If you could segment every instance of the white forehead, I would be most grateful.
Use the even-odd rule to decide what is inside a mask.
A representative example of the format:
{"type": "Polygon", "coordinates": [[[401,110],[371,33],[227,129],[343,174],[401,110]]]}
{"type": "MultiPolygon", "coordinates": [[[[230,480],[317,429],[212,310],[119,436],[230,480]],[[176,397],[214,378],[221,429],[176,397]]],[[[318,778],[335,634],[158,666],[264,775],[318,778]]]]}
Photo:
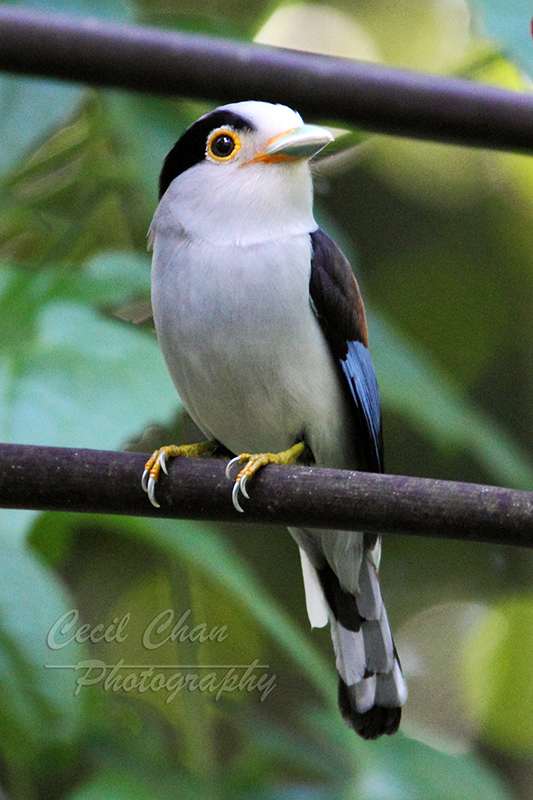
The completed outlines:
{"type": "Polygon", "coordinates": [[[247,120],[262,134],[273,135],[286,132],[302,125],[303,121],[299,113],[285,105],[256,101],[245,101],[221,106],[219,110],[227,110],[237,114],[247,120]]]}

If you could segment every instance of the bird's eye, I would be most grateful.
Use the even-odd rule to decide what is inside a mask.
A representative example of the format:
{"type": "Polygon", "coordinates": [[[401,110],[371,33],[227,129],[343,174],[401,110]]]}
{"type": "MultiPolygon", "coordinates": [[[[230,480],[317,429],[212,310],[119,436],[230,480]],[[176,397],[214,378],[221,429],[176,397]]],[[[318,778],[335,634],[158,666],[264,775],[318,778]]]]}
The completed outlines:
{"type": "Polygon", "coordinates": [[[211,153],[221,158],[227,158],[233,151],[235,147],[232,137],[226,134],[220,134],[215,138],[211,144],[211,153]]]}
{"type": "Polygon", "coordinates": [[[241,146],[239,137],[233,130],[219,130],[210,135],[207,145],[207,155],[213,159],[219,161],[227,161],[234,157],[241,146]]]}

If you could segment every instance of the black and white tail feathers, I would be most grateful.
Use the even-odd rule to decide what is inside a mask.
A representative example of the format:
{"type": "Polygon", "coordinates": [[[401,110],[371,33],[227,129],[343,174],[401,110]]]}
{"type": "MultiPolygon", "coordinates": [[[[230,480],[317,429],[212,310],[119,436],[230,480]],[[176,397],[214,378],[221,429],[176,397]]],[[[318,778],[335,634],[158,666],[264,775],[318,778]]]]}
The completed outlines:
{"type": "Polygon", "coordinates": [[[407,698],[407,689],[391,634],[386,612],[381,596],[377,573],[380,554],[380,539],[374,536],[338,531],[303,529],[289,529],[299,546],[301,558],[308,614],[312,627],[323,627],[329,619],[339,678],[339,707],[345,721],[364,739],[375,739],[384,734],[394,734],[398,729],[401,716],[401,708],[407,698]]]}

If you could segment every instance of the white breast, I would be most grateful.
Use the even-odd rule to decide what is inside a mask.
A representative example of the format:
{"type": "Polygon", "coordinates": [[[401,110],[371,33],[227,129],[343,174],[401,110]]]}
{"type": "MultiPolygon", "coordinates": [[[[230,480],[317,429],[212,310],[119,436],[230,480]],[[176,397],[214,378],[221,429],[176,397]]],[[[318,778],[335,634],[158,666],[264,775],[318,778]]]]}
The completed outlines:
{"type": "Polygon", "coordinates": [[[206,436],[216,438],[233,452],[279,451],[288,448],[304,435],[319,464],[341,466],[353,465],[353,454],[348,445],[344,400],[336,368],[309,303],[309,283],[311,246],[308,234],[294,235],[251,246],[219,246],[155,231],[152,276],[152,299],[155,323],[161,347],[174,383],[187,409],[206,436]]]}

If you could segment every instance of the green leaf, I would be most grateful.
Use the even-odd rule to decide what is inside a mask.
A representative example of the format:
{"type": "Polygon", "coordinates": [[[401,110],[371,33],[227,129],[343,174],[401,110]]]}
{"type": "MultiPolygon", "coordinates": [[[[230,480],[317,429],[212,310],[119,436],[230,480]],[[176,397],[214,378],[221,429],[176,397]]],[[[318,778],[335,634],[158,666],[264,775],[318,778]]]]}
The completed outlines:
{"type": "Polygon", "coordinates": [[[466,450],[500,483],[522,489],[533,489],[533,466],[526,455],[514,441],[489,418],[478,411],[464,398],[452,381],[436,369],[422,351],[392,328],[384,319],[372,312],[369,323],[370,339],[384,407],[406,416],[412,424],[436,442],[440,448],[466,450]]]}
{"type": "MultiPolygon", "coordinates": [[[[133,147],[134,136],[130,134],[128,114],[113,120],[107,106],[114,107],[106,93],[89,92],[85,97],[76,114],[45,141],[21,164],[6,183],[0,208],[0,252],[13,263],[39,270],[49,266],[83,266],[89,258],[106,250],[146,253],[146,235],[155,204],[156,178],[153,182],[153,196],[149,196],[138,175],[143,170],[136,167],[140,147],[133,147]]],[[[154,159],[154,169],[159,167],[154,159]]]]}
{"type": "Polygon", "coordinates": [[[138,297],[148,299],[150,292],[150,256],[129,252],[103,252],[89,260],[83,269],[82,273],[73,281],[72,291],[80,300],[107,307],[123,304],[138,297]]]}
{"type": "MultiPolygon", "coordinates": [[[[58,569],[68,569],[84,617],[105,623],[129,613],[128,640],[91,647],[91,656],[115,665],[120,658],[127,664],[182,665],[215,665],[206,672],[207,680],[214,673],[217,689],[207,686],[198,691],[151,690],[144,693],[134,690],[125,695],[129,707],[145,717],[148,707],[171,726],[179,738],[181,760],[192,774],[216,777],[219,727],[228,725],[242,735],[243,724],[248,737],[247,710],[276,687],[278,675],[264,658],[267,634],[277,643],[286,663],[291,660],[337,714],[333,662],[327,662],[315,651],[308,638],[265,591],[250,570],[220,536],[202,524],[77,515],[48,513],[40,516],[30,535],[31,546],[58,569]],[[261,684],[231,687],[225,680],[231,669],[223,665],[255,664],[253,675],[261,684]],[[174,625],[217,632],[209,647],[194,637],[168,638],[174,625]],[[213,701],[223,680],[226,687],[217,703],[213,701]],[[257,702],[251,706],[247,702],[250,691],[257,702]]],[[[82,689],[96,700],[99,696],[107,709],[114,705],[113,692],[99,684],[82,689]]],[[[258,775],[258,767],[242,763],[237,769],[258,775]]],[[[261,764],[271,756],[262,752],[261,764]]],[[[232,758],[241,758],[239,747],[232,758]]]]}
{"type": "Polygon", "coordinates": [[[504,600],[492,606],[469,637],[465,647],[462,673],[464,690],[473,719],[479,727],[480,735],[490,744],[513,754],[530,756],[533,739],[533,680],[531,668],[533,661],[533,596],[523,596],[504,600]]]}
{"type": "Polygon", "coordinates": [[[83,93],[83,88],[63,85],[54,82],[34,79],[25,79],[2,74],[0,78],[0,176],[14,169],[21,158],[30,151],[32,147],[72,114],[83,93]]]}
{"type": "Polygon", "coordinates": [[[236,599],[241,601],[257,624],[277,643],[302,671],[324,699],[334,704],[334,670],[318,653],[309,639],[263,588],[251,570],[227,544],[221,535],[217,534],[206,526],[201,526],[180,521],[177,530],[175,520],[151,520],[142,533],[143,538],[156,544],[170,554],[177,556],[190,566],[202,571],[236,599]]]}
{"type": "Polygon", "coordinates": [[[36,517],[38,512],[29,510],[7,509],[0,509],[0,542],[2,546],[11,546],[18,547],[23,546],[25,536],[32,522],[36,517]]]}
{"type": "Polygon", "coordinates": [[[368,748],[353,791],[346,793],[344,800],[364,798],[368,800],[461,800],[511,800],[511,796],[499,779],[479,758],[473,755],[448,755],[399,734],[392,740],[381,739],[371,744],[372,749],[368,748]]]}
{"type": "Polygon", "coordinates": [[[483,29],[492,41],[504,49],[505,53],[526,69],[531,77],[533,73],[533,44],[531,36],[531,23],[533,12],[530,0],[473,0],[474,9],[478,9],[483,29]]]}
{"type": "Polygon", "coordinates": [[[310,714],[307,724],[317,745],[322,751],[316,760],[329,759],[331,769],[335,770],[339,783],[344,783],[344,791],[339,794],[344,800],[441,800],[511,800],[511,796],[497,774],[475,753],[451,755],[405,736],[402,731],[391,737],[384,737],[376,741],[366,742],[358,738],[346,726],[340,725],[334,711],[327,709],[319,709],[310,714]]]}
{"type": "MultiPolygon", "coordinates": [[[[50,270],[34,274],[7,270],[0,272],[0,311],[5,322],[0,338],[0,435],[5,442],[116,449],[151,421],[168,418],[179,403],[154,337],[134,328],[104,317],[74,299],[79,292],[74,274],[68,283],[65,273],[50,270]],[[9,313],[16,306],[17,314],[9,313]]],[[[95,263],[86,276],[82,276],[80,286],[88,286],[94,297],[102,293],[102,274],[95,263]]],[[[120,268],[124,277],[124,258],[110,256],[98,263],[112,269],[113,264],[120,268]]],[[[132,256],[132,272],[136,277],[129,283],[134,293],[139,285],[139,274],[132,256]]],[[[120,292],[111,283],[110,299],[118,300],[120,292]]],[[[130,291],[125,284],[124,297],[130,291]]]]}
{"type": "MultiPolygon", "coordinates": [[[[206,576],[215,588],[219,588],[229,595],[234,603],[289,656],[318,691],[335,708],[335,677],[332,665],[322,658],[309,639],[265,590],[251,569],[226,542],[222,535],[202,524],[183,521],[137,519],[122,517],[103,517],[91,515],[91,524],[154,546],[195,573],[206,576]]],[[[37,520],[31,534],[31,541],[43,555],[58,564],[58,554],[65,553],[70,530],[87,522],[83,515],[46,513],[37,520]]],[[[201,607],[199,594],[195,590],[193,600],[201,607]]]]}
{"type": "Polygon", "coordinates": [[[82,658],[84,651],[75,641],[67,653],[62,649],[51,649],[48,645],[48,635],[52,627],[71,607],[71,601],[52,573],[41,565],[30,553],[3,548],[0,561],[0,749],[11,776],[11,783],[20,789],[33,772],[36,779],[39,772],[48,768],[49,758],[66,761],[79,736],[82,723],[84,706],[82,699],[74,696],[72,688],[72,670],[63,667],[82,658]]]}
{"type": "MultiPolygon", "coordinates": [[[[13,169],[25,153],[29,153],[32,148],[60,124],[71,116],[86,91],[80,87],[48,80],[33,79],[2,75],[0,79],[0,177],[13,169]]],[[[87,16],[104,18],[119,22],[133,21],[134,17],[133,7],[123,0],[39,0],[35,2],[23,3],[24,7],[51,13],[67,12],[69,16],[87,16]]],[[[19,6],[19,2],[6,5],[19,6]]]]}
{"type": "Polygon", "coordinates": [[[74,17],[88,17],[117,22],[134,22],[136,15],[136,7],[127,0],[25,0],[24,3],[15,2],[10,5],[22,5],[26,8],[58,14],[65,13],[74,17]]]}
{"type": "Polygon", "coordinates": [[[165,157],[188,125],[210,109],[209,105],[190,102],[172,102],[155,97],[127,94],[107,93],[105,99],[110,121],[120,133],[121,141],[130,154],[129,165],[136,178],[143,186],[154,210],[157,203],[157,191],[159,174],[165,157]]]}
{"type": "Polygon", "coordinates": [[[199,797],[209,797],[210,793],[207,787],[193,784],[184,778],[174,778],[172,782],[168,781],[166,787],[162,780],[150,775],[151,779],[139,777],[118,768],[115,772],[103,772],[95,776],[82,786],[66,796],[65,800],[120,800],[172,800],[178,796],[184,800],[195,800],[199,797]]]}

